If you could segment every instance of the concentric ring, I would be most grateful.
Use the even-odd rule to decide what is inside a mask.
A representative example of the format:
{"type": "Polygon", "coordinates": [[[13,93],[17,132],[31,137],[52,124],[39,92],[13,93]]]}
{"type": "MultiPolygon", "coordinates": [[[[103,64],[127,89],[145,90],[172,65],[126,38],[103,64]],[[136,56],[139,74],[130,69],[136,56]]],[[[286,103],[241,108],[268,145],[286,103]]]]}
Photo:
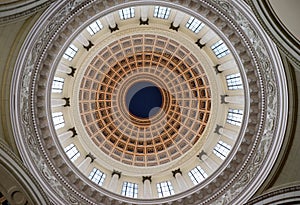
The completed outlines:
{"type": "MultiPolygon", "coordinates": [[[[266,178],[277,157],[282,142],[287,111],[286,86],[285,75],[276,49],[259,26],[242,1],[216,1],[200,0],[199,2],[189,1],[183,6],[178,3],[158,1],[119,2],[107,1],[68,1],[56,3],[50,8],[46,12],[31,31],[22,48],[15,69],[11,99],[12,105],[15,137],[23,160],[33,172],[44,188],[48,190],[54,204],[82,203],[87,204],[161,204],[165,203],[176,204],[222,204],[226,203],[243,204],[250,198],[266,178]],[[114,9],[121,9],[127,6],[143,5],[151,3],[175,8],[183,12],[193,14],[212,28],[228,45],[239,67],[245,89],[245,117],[236,143],[227,159],[203,183],[170,197],[159,199],[132,199],[96,186],[83,176],[82,172],[73,165],[64,153],[51,120],[50,86],[64,50],[87,25],[97,18],[106,14],[114,9]]],[[[88,87],[81,91],[80,95],[86,95],[90,100],[79,102],[83,121],[93,117],[93,114],[88,112],[96,98],[90,98],[92,94],[96,96],[100,81],[96,81],[92,73],[90,79],[84,79],[82,83],[88,87]],[[95,85],[95,91],[91,91],[90,85],[95,85]]],[[[92,67],[93,61],[87,70],[94,69],[96,73],[99,67],[92,67]]],[[[90,127],[86,127],[86,132],[91,132],[90,127]]],[[[90,74],[86,73],[85,78],[90,74]]],[[[70,90],[65,89],[64,93],[70,90]]],[[[97,140],[93,139],[96,145],[97,140]]]]}
{"type": "Polygon", "coordinates": [[[178,42],[160,35],[140,34],[130,36],[116,40],[98,53],[91,62],[82,78],[79,99],[81,118],[87,132],[95,144],[105,153],[113,158],[126,164],[138,166],[154,166],[167,163],[177,158],[188,151],[199,140],[205,129],[211,110],[211,97],[209,85],[205,72],[195,56],[185,47],[178,42]],[[137,118],[129,113],[125,101],[125,95],[132,84],[145,80],[151,82],[159,87],[163,94],[163,103],[162,108],[157,115],[148,119],[137,118]]]}

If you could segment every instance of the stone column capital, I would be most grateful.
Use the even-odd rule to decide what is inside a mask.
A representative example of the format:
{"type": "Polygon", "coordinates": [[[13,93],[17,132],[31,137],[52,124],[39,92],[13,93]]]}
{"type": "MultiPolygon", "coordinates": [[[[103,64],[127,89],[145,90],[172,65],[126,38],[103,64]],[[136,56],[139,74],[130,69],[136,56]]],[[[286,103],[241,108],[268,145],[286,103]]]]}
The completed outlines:
{"type": "Polygon", "coordinates": [[[182,173],[179,167],[178,169],[177,169],[173,171],[172,171],[174,179],[175,178],[177,177],[175,177],[177,173],[181,174],[182,176],[182,173]]]}

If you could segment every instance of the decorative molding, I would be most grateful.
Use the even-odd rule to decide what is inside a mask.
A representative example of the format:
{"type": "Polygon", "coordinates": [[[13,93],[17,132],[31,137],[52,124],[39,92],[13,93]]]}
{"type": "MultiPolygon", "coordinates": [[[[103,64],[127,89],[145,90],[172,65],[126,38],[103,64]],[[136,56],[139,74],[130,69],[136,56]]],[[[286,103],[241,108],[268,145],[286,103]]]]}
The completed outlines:
{"type": "Polygon", "coordinates": [[[199,46],[200,50],[201,49],[207,44],[201,44],[200,40],[201,42],[201,38],[199,39],[194,43],[199,46]]]}
{"type": "Polygon", "coordinates": [[[177,178],[175,177],[177,173],[181,174],[182,176],[182,170],[181,172],[180,168],[177,169],[173,171],[172,172],[174,178],[177,178]]]}
{"type": "Polygon", "coordinates": [[[280,202],[280,204],[283,204],[289,202],[289,204],[296,204],[296,202],[299,203],[300,199],[300,185],[296,185],[288,187],[278,189],[261,195],[257,197],[256,197],[245,204],[245,205],[268,204],[276,203],[280,202]]]}
{"type": "Polygon", "coordinates": [[[93,163],[96,158],[95,156],[90,153],[88,153],[85,158],[89,157],[90,159],[91,157],[91,163],[93,163]]]}
{"type": "Polygon", "coordinates": [[[27,203],[32,204],[50,204],[50,202],[47,195],[42,188],[39,183],[28,169],[24,165],[16,155],[4,144],[0,140],[0,161],[1,181],[0,190],[6,197],[10,204],[23,204],[27,203]],[[14,197],[18,195],[18,198],[14,197]]]}
{"type": "Polygon", "coordinates": [[[268,0],[263,1],[257,0],[251,1],[253,0],[246,0],[261,25],[277,46],[292,62],[294,62],[298,70],[300,69],[300,63],[299,40],[294,37],[282,23],[273,10],[268,0]]]}
{"type": "Polygon", "coordinates": [[[121,172],[114,170],[113,169],[112,176],[114,175],[118,175],[119,180],[121,177],[121,172]]]}
{"type": "Polygon", "coordinates": [[[221,103],[222,104],[228,104],[228,102],[226,102],[225,98],[229,96],[225,94],[226,95],[220,95],[221,103]]]}
{"type": "MultiPolygon", "coordinates": [[[[230,203],[243,204],[251,197],[263,181],[273,165],[281,145],[285,129],[287,110],[285,75],[280,69],[282,64],[278,61],[278,54],[273,45],[253,20],[253,16],[247,14],[248,11],[243,2],[219,0],[185,1],[184,6],[207,25],[211,26],[228,44],[239,65],[247,91],[246,95],[252,99],[259,99],[259,102],[251,102],[245,110],[245,122],[242,126],[239,139],[231,154],[217,171],[200,184],[189,190],[167,198],[169,204],[226,204],[230,203]],[[257,83],[248,85],[247,81],[257,81],[257,83]],[[250,140],[252,147],[248,147],[250,140]],[[274,52],[270,54],[270,50],[274,52]]],[[[73,165],[61,156],[62,148],[56,147],[57,139],[53,136],[53,128],[49,129],[47,112],[48,106],[37,106],[36,100],[47,99],[49,94],[46,87],[47,81],[52,78],[56,57],[66,40],[58,34],[63,33],[68,36],[75,32],[77,27],[94,15],[112,6],[116,9],[138,3],[142,5],[141,1],[128,2],[123,5],[118,2],[90,0],[86,1],[78,0],[65,1],[64,4],[56,2],[48,9],[35,26],[22,47],[15,68],[11,100],[16,103],[11,105],[13,124],[17,145],[21,153],[22,158],[28,167],[33,170],[36,178],[48,192],[54,200],[53,204],[122,204],[126,203],[137,204],[158,204],[167,202],[165,198],[146,200],[142,200],[127,198],[92,185],[92,183],[79,177],[73,165]],[[73,26],[65,26],[69,23],[73,26]]],[[[183,6],[167,2],[153,2],[165,6],[171,6],[180,10],[183,6]]]]}
{"type": "MultiPolygon", "coordinates": [[[[11,23],[21,18],[24,18],[38,12],[43,9],[47,7],[54,2],[56,1],[54,0],[39,0],[41,2],[36,2],[30,3],[33,5],[25,5],[27,6],[22,5],[18,6],[17,5],[14,7],[15,8],[8,10],[6,15],[4,10],[2,13],[0,16],[0,25],[11,23]]],[[[1,5],[0,7],[1,9],[1,5]]]]}
{"type": "Polygon", "coordinates": [[[213,66],[214,70],[215,70],[216,74],[222,73],[222,71],[219,71],[218,66],[219,68],[220,64],[215,64],[217,65],[213,66]]]}
{"type": "MultiPolygon", "coordinates": [[[[83,47],[88,51],[95,45],[89,40],[87,41],[89,42],[88,46],[84,46],[83,44],[83,47]]],[[[73,71],[73,70],[72,69],[72,71],[73,71]]]]}
{"type": "Polygon", "coordinates": [[[216,127],[214,133],[218,133],[216,134],[221,135],[220,130],[222,127],[223,129],[223,126],[216,124],[216,127]]]}
{"type": "Polygon", "coordinates": [[[70,107],[70,97],[66,98],[68,97],[65,97],[61,99],[65,100],[65,105],[64,103],[63,107],[70,107]]]}
{"type": "Polygon", "coordinates": [[[149,25],[149,18],[146,19],[148,20],[143,21],[141,17],[140,19],[140,25],[149,25]]]}
{"type": "Polygon", "coordinates": [[[150,182],[151,184],[152,180],[151,176],[142,176],[142,179],[143,183],[147,180],[151,181],[150,182]]]}
{"type": "Polygon", "coordinates": [[[70,69],[71,67],[71,72],[66,75],[68,75],[72,77],[74,77],[74,75],[76,70],[77,69],[72,66],[69,66],[70,69]]]}
{"type": "Polygon", "coordinates": [[[76,137],[74,136],[78,135],[76,131],[75,127],[73,127],[67,130],[70,131],[73,133],[72,137],[76,137]]]}
{"type": "Polygon", "coordinates": [[[179,24],[176,28],[173,24],[173,22],[172,22],[169,28],[170,29],[178,32],[178,30],[180,27],[180,26],[179,24]]]}
{"type": "Polygon", "coordinates": [[[197,156],[199,159],[203,161],[203,158],[201,157],[206,156],[207,156],[207,153],[203,150],[201,150],[201,151],[197,156]]]}
{"type": "Polygon", "coordinates": [[[120,30],[119,29],[118,24],[116,24],[116,26],[112,28],[112,27],[109,26],[109,28],[112,34],[114,31],[120,30]]]}

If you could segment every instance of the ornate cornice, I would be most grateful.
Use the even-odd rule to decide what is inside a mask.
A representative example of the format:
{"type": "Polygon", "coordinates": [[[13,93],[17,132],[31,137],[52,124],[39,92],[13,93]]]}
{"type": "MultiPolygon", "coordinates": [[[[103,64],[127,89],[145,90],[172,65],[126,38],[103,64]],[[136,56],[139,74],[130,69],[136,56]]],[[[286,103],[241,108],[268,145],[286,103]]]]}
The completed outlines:
{"type": "Polygon", "coordinates": [[[27,5],[26,4],[27,9],[22,3],[20,3],[21,5],[19,6],[17,5],[6,14],[2,10],[2,15],[0,15],[0,25],[3,24],[5,24],[13,22],[21,18],[23,18],[39,11],[45,8],[46,8],[56,0],[46,0],[38,2],[32,2],[31,4],[27,5]],[[24,10],[23,8],[24,7],[24,10]]]}
{"type": "Polygon", "coordinates": [[[12,88],[12,98],[16,98],[11,108],[16,140],[23,159],[28,167],[33,170],[37,178],[53,198],[55,204],[163,204],[167,202],[174,204],[243,204],[252,196],[267,176],[275,161],[282,143],[286,123],[287,107],[287,94],[285,77],[277,50],[255,21],[248,8],[244,3],[236,1],[215,0],[181,1],[174,3],[170,1],[133,1],[127,2],[87,0],[89,1],[73,0],[53,4],[42,16],[30,33],[21,50],[16,64],[12,88]],[[227,43],[239,66],[247,92],[247,96],[244,121],[238,141],[230,155],[218,170],[202,183],[185,192],[166,198],[146,200],[126,198],[98,187],[82,176],[70,161],[66,159],[62,149],[54,132],[53,124],[49,116],[49,90],[48,86],[52,80],[57,63],[61,53],[83,26],[92,21],[91,16],[100,16],[105,14],[110,7],[117,9],[127,6],[149,3],[158,4],[190,12],[215,30],[227,43]]]}
{"type": "Polygon", "coordinates": [[[251,1],[253,0],[247,0],[247,2],[250,6],[259,22],[267,33],[269,37],[273,40],[279,49],[296,65],[299,70],[300,64],[299,39],[296,39],[281,22],[273,10],[271,4],[270,6],[269,0],[262,0],[264,1],[257,0],[251,1]]]}
{"type": "Polygon", "coordinates": [[[300,198],[300,194],[299,196],[300,190],[300,185],[293,185],[295,186],[291,186],[275,190],[264,194],[258,197],[257,197],[246,203],[246,205],[259,204],[264,204],[264,201],[269,199],[268,204],[271,204],[272,202],[276,203],[274,202],[278,203],[278,201],[282,201],[282,203],[287,203],[287,201],[288,199],[290,203],[295,202],[293,203],[299,202],[300,198]]]}
{"type": "Polygon", "coordinates": [[[18,203],[18,201],[14,201],[13,193],[9,193],[10,189],[14,189],[14,191],[24,197],[24,200],[28,202],[47,204],[50,204],[48,197],[44,191],[40,184],[33,175],[24,165],[20,160],[4,143],[0,141],[0,159],[1,169],[5,168],[9,172],[9,176],[4,174],[6,174],[4,170],[1,171],[1,175],[6,178],[6,180],[2,179],[1,184],[6,190],[9,194],[13,194],[7,199],[11,199],[8,201],[13,204],[18,203]],[[11,180],[15,182],[14,184],[7,184],[8,180],[11,180]],[[22,183],[22,186],[21,186],[17,183],[22,183]],[[27,196],[31,196],[30,198],[27,196]]]}

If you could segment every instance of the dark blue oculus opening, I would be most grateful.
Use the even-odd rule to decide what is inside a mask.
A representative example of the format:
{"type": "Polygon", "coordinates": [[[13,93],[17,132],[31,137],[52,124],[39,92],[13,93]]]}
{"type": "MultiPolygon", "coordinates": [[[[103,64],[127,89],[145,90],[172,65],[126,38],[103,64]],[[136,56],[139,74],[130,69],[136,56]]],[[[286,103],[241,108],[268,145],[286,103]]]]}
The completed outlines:
{"type": "Polygon", "coordinates": [[[126,94],[126,105],[130,113],[135,116],[141,118],[148,118],[158,113],[162,105],[162,95],[160,90],[157,86],[150,82],[144,81],[142,82],[138,82],[134,84],[131,86],[126,94]]]}

